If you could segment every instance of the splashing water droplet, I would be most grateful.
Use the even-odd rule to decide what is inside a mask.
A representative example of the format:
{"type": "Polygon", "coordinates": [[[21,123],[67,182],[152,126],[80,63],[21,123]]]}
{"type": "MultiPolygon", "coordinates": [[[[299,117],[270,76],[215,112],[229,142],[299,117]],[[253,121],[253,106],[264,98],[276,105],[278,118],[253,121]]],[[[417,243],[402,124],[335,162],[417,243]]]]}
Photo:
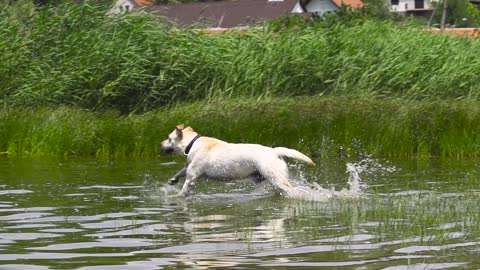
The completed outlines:
{"type": "Polygon", "coordinates": [[[360,175],[364,172],[369,173],[380,171],[378,170],[389,172],[395,171],[395,168],[381,165],[377,160],[370,158],[366,158],[358,162],[346,164],[346,171],[348,174],[347,187],[338,191],[333,188],[329,189],[324,188],[316,182],[308,182],[302,170],[299,171],[298,178],[293,181],[296,184],[293,190],[287,192],[287,196],[292,198],[299,199],[317,201],[326,201],[332,198],[358,198],[362,196],[367,186],[362,180],[360,175]]]}
{"type": "Polygon", "coordinates": [[[346,164],[347,168],[347,173],[348,171],[349,175],[347,183],[349,187],[348,191],[353,195],[357,195],[358,196],[362,194],[362,189],[364,188],[365,184],[362,183],[362,180],[359,173],[363,172],[364,168],[361,164],[352,163],[348,163],[346,164]]]}

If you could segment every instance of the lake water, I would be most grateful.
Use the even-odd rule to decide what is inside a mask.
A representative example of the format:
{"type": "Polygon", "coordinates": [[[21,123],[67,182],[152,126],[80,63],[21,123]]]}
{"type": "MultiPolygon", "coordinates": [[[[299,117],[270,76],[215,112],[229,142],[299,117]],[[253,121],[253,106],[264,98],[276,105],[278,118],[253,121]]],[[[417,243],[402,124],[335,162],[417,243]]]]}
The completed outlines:
{"type": "Polygon", "coordinates": [[[174,269],[183,268],[206,269],[212,268],[229,269],[301,269],[480,269],[480,163],[476,160],[461,161],[451,160],[377,160],[366,158],[355,160],[317,160],[317,167],[291,165],[293,183],[308,190],[308,199],[286,198],[267,185],[257,187],[247,180],[228,183],[205,181],[197,184],[191,197],[182,199],[172,195],[179,189],[166,186],[166,180],[182,167],[183,160],[164,157],[153,160],[127,160],[112,162],[76,159],[61,162],[47,159],[11,159],[4,157],[0,159],[0,269],[174,269]]]}

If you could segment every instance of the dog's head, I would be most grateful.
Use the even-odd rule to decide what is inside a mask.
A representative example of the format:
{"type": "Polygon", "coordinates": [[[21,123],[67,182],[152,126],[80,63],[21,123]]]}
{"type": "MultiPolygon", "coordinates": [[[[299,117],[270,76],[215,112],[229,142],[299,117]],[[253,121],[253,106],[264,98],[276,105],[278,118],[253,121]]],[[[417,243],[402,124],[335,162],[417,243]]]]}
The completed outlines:
{"type": "Polygon", "coordinates": [[[185,135],[189,135],[187,133],[191,132],[192,133],[194,132],[192,128],[190,126],[185,128],[183,124],[181,124],[176,127],[173,132],[172,132],[168,135],[168,139],[164,140],[161,144],[161,149],[166,153],[173,153],[182,154],[185,150],[185,149],[189,142],[185,142],[185,135]]]}

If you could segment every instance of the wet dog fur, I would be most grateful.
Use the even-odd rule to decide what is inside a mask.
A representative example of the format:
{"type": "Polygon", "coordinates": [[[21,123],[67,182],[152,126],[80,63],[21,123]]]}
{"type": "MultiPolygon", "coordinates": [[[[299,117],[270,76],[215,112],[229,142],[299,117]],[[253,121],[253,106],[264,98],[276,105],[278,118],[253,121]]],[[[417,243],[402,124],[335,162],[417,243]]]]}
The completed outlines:
{"type": "Polygon", "coordinates": [[[257,144],[238,144],[225,142],[215,138],[202,136],[198,137],[198,133],[194,131],[191,127],[184,127],[184,125],[178,125],[161,144],[161,148],[167,153],[174,153],[187,156],[187,163],[186,167],[182,169],[169,180],[169,184],[176,184],[181,177],[187,177],[179,194],[186,197],[189,193],[192,185],[198,180],[203,178],[223,180],[235,180],[248,178],[252,180],[256,183],[268,181],[281,190],[289,194],[295,191],[288,179],[288,167],[283,157],[293,158],[314,165],[314,163],[310,158],[296,150],[283,147],[277,147],[273,148],[257,144]],[[186,154],[187,147],[189,151],[186,154]]]}

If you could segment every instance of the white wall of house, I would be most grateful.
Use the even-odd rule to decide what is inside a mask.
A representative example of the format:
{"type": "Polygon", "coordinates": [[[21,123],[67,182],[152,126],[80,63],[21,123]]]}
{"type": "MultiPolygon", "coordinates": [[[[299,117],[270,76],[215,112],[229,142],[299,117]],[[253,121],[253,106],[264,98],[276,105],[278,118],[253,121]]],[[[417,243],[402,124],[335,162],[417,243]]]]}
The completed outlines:
{"type": "Polygon", "coordinates": [[[111,15],[120,14],[126,13],[131,11],[135,8],[135,4],[133,1],[127,0],[117,0],[113,6],[107,13],[107,15],[111,15]]]}
{"type": "MultiPolygon", "coordinates": [[[[332,12],[338,9],[338,7],[330,0],[313,0],[308,3],[306,7],[305,7],[307,12],[317,13],[319,15],[323,15],[323,14],[332,12]]],[[[292,11],[292,13],[301,13],[303,12],[301,7],[299,3],[297,1],[297,3],[292,11]]]]}
{"type": "Polygon", "coordinates": [[[398,13],[404,12],[418,10],[429,10],[433,9],[432,5],[430,0],[423,0],[423,8],[420,8],[416,7],[415,2],[414,0],[398,0],[398,4],[392,4],[390,9],[394,12],[400,12],[398,13]]]}
{"type": "Polygon", "coordinates": [[[297,2],[292,11],[290,12],[293,13],[303,13],[303,11],[299,3],[297,2]]]}
{"type": "Polygon", "coordinates": [[[330,0],[315,0],[309,2],[306,7],[308,13],[309,12],[314,12],[320,14],[318,15],[323,15],[323,14],[332,12],[338,9],[338,7],[330,0]]]}

